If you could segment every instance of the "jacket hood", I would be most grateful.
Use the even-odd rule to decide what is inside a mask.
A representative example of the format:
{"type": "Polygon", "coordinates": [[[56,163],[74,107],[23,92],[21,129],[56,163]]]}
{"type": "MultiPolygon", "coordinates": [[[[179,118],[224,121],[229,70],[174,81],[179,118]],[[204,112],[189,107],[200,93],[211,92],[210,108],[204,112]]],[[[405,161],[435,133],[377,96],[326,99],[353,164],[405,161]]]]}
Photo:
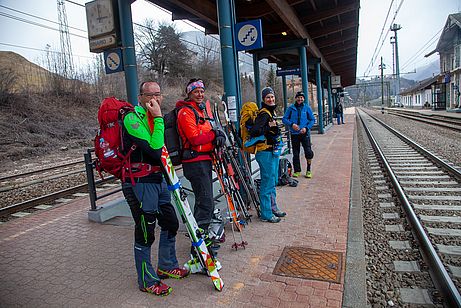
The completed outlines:
{"type": "Polygon", "coordinates": [[[178,101],[177,101],[176,105],[177,109],[178,107],[191,106],[195,108],[196,108],[197,105],[192,101],[188,101],[180,100],[178,101]]]}

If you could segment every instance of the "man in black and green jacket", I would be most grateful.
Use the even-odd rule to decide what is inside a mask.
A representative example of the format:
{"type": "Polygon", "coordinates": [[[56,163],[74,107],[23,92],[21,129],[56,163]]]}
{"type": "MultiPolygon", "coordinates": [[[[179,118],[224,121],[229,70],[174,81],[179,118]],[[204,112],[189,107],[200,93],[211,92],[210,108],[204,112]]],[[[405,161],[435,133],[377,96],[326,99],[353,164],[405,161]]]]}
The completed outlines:
{"type": "Polygon", "coordinates": [[[125,172],[125,176],[123,180],[122,189],[127,202],[130,207],[135,224],[135,236],[134,253],[139,287],[141,291],[159,295],[167,295],[173,290],[160,280],[171,277],[179,279],[188,276],[189,270],[179,267],[176,255],[176,235],[179,225],[171,200],[171,196],[161,170],[161,154],[164,143],[164,124],[160,107],[163,99],[159,85],[155,82],[143,82],[140,87],[139,104],[134,111],[127,114],[123,121],[123,148],[127,151],[135,145],[135,147],[130,156],[130,170],[125,172]],[[158,255],[158,270],[154,270],[151,263],[151,247],[154,241],[155,225],[157,221],[161,228],[158,255]],[[136,173],[136,177],[129,176],[136,173]]]}

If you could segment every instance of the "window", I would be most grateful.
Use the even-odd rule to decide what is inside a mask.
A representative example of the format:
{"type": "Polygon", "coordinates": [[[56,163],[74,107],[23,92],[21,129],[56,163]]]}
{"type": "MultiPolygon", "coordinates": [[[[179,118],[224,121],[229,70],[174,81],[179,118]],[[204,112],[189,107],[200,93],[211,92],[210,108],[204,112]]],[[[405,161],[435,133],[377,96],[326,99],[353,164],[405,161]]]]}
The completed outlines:
{"type": "Polygon", "coordinates": [[[454,65],[453,69],[460,67],[460,66],[461,58],[460,60],[461,54],[461,45],[456,45],[454,49],[454,65]]]}

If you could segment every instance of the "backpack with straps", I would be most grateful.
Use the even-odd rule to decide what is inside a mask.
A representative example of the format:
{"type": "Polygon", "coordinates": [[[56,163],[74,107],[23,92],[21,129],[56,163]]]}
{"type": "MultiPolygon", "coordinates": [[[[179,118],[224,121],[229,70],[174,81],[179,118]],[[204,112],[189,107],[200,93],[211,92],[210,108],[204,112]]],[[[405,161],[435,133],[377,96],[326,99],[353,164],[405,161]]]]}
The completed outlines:
{"type": "Polygon", "coordinates": [[[242,107],[240,113],[240,136],[242,139],[242,147],[245,152],[252,154],[254,154],[258,151],[264,150],[267,146],[266,138],[262,136],[252,138],[249,132],[251,128],[254,124],[256,118],[260,112],[266,112],[270,114],[268,110],[264,108],[260,110],[256,103],[252,102],[246,102],[242,107]]]}
{"type": "Polygon", "coordinates": [[[292,166],[290,161],[286,158],[282,158],[279,160],[278,177],[278,186],[281,186],[288,185],[292,187],[296,187],[298,183],[298,181],[292,178],[291,179],[292,173],[292,166]]]}
{"type": "Polygon", "coordinates": [[[196,118],[196,123],[199,124],[200,117],[196,110],[192,107],[188,106],[183,106],[181,107],[177,107],[172,110],[164,115],[164,136],[165,144],[167,148],[171,161],[174,166],[178,166],[182,163],[182,159],[184,148],[182,140],[179,133],[177,120],[179,111],[184,107],[189,108],[193,111],[196,118]]]}
{"type": "Polygon", "coordinates": [[[123,120],[126,114],[134,111],[134,107],[128,102],[114,98],[116,97],[109,97],[102,100],[98,113],[99,129],[95,137],[94,142],[95,153],[96,157],[95,164],[96,169],[102,177],[102,171],[109,173],[122,180],[126,168],[129,164],[129,157],[134,149],[137,147],[134,144],[126,154],[123,148],[122,132],[123,120]]]}

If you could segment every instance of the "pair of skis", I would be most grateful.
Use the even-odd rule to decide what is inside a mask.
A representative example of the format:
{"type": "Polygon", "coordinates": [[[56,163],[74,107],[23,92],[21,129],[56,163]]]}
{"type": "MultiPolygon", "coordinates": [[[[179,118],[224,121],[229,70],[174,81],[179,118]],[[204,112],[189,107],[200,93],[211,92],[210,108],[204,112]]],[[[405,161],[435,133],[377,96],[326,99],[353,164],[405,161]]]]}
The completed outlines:
{"type": "Polygon", "coordinates": [[[226,134],[230,142],[226,152],[229,154],[231,162],[237,174],[238,181],[241,185],[246,196],[247,202],[252,204],[257,212],[258,216],[260,216],[260,202],[259,198],[248,161],[245,152],[243,151],[241,141],[233,124],[230,120],[228,115],[226,102],[220,100],[224,108],[224,114],[226,121],[225,129],[224,129],[220,119],[217,104],[215,104],[214,114],[219,124],[226,134]]]}
{"type": "Polygon", "coordinates": [[[173,194],[176,206],[189,234],[192,244],[196,251],[200,262],[203,268],[206,268],[216,290],[221,291],[225,285],[218,272],[215,261],[211,255],[205,243],[203,232],[199,227],[194,217],[187,199],[187,195],[182,187],[178,177],[175,171],[166,147],[164,144],[162,151],[161,160],[165,177],[168,184],[168,188],[173,194]]]}
{"type": "MultiPolygon", "coordinates": [[[[241,247],[244,248],[248,244],[243,237],[243,227],[246,223],[248,216],[244,214],[245,220],[240,219],[240,215],[239,210],[244,210],[245,205],[239,191],[239,187],[234,175],[234,171],[228,157],[227,149],[230,145],[228,137],[226,136],[225,146],[219,149],[215,149],[212,154],[212,163],[221,187],[221,191],[226,199],[230,217],[231,227],[234,242],[231,247],[236,250],[241,247]],[[236,231],[239,233],[240,241],[236,241],[236,231]]],[[[217,115],[212,109],[208,100],[206,103],[206,111],[213,127],[224,131],[217,119],[217,115]]]]}

